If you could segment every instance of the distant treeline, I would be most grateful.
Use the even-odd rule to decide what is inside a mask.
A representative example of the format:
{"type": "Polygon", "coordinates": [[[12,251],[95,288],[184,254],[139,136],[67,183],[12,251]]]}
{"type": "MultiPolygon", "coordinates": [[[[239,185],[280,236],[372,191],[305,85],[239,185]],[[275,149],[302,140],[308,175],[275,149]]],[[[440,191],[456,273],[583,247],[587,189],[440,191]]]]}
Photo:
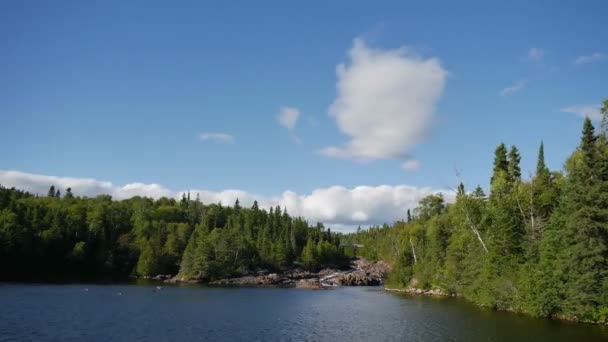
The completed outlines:
{"type": "Polygon", "coordinates": [[[238,201],[231,207],[214,204],[206,205],[186,194],[181,200],[165,198],[157,200],[139,197],[116,201],[104,194],[94,198],[76,197],[69,188],[62,194],[52,186],[46,196],[42,197],[18,190],[0,187],[0,279],[44,279],[73,276],[84,277],[171,274],[179,274],[185,277],[209,280],[240,275],[262,269],[279,270],[292,266],[295,261],[312,270],[325,266],[339,267],[349,263],[340,246],[339,236],[320,224],[310,227],[304,219],[292,217],[279,207],[268,210],[258,208],[257,202],[250,208],[242,208],[238,201]]]}
{"type": "MultiPolygon", "coordinates": [[[[590,120],[586,118],[579,147],[565,162],[565,172],[550,171],[545,164],[543,145],[540,145],[535,176],[522,181],[518,148],[500,144],[495,151],[494,166],[488,195],[479,187],[469,190],[461,183],[456,190],[456,202],[447,205],[441,195],[432,195],[422,200],[416,210],[403,222],[397,222],[392,226],[376,227],[343,237],[343,242],[359,243],[366,246],[358,252],[365,257],[389,261],[395,266],[388,282],[391,287],[439,288],[445,292],[458,293],[483,306],[545,317],[549,316],[588,322],[608,323],[608,120],[604,120],[601,131],[597,135],[590,120]]],[[[608,105],[606,100],[603,111],[606,116],[608,105]]]]}

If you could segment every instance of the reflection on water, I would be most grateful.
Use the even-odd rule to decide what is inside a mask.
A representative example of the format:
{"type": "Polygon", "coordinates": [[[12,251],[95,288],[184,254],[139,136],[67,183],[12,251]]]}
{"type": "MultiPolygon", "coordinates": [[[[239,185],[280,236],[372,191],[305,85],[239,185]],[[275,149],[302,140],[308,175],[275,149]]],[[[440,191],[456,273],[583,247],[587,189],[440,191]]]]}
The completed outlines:
{"type": "Polygon", "coordinates": [[[0,284],[0,341],[49,340],[70,341],[152,341],[232,340],[255,341],[284,340],[336,341],[604,341],[608,340],[608,328],[596,326],[570,324],[482,310],[461,300],[396,295],[384,292],[381,288],[341,288],[324,291],[264,288],[209,288],[198,286],[164,286],[159,290],[156,283],[103,285],[81,284],[59,285],[0,284]]]}

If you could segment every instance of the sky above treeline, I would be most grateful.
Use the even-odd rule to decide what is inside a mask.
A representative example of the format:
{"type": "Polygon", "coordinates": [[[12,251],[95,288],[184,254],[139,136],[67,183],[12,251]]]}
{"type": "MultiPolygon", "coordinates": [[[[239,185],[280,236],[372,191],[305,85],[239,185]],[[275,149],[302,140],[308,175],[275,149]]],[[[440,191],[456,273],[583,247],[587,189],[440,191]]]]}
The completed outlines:
{"type": "Polygon", "coordinates": [[[198,193],[202,201],[232,204],[237,197],[247,206],[255,199],[264,204],[285,206],[289,212],[341,230],[398,220],[424,196],[441,190],[449,199],[459,174],[469,188],[489,183],[494,147],[501,142],[515,145],[521,150],[523,175],[533,172],[539,144],[543,139],[548,166],[557,171],[577,145],[584,115],[599,122],[599,103],[608,96],[608,29],[605,18],[608,8],[606,1],[415,2],[360,2],[344,1],[293,3],[288,2],[114,1],[9,1],[0,1],[0,184],[45,194],[51,184],[87,197],[106,192],[119,199],[136,195],[180,197],[183,192],[198,193]]]}

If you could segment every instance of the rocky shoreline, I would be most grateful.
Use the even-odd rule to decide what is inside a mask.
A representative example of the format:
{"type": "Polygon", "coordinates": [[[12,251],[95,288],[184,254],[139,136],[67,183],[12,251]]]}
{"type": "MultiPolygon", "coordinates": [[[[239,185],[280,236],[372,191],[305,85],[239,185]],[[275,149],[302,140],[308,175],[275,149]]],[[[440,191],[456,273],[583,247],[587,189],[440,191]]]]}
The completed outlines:
{"type": "MultiPolygon", "coordinates": [[[[322,270],[318,272],[310,272],[300,268],[291,269],[282,273],[270,273],[262,271],[256,274],[233,278],[222,279],[209,282],[208,284],[214,286],[264,286],[291,287],[313,289],[321,289],[339,286],[367,286],[382,285],[386,276],[391,269],[390,265],[382,261],[375,262],[360,258],[353,261],[348,270],[340,270],[328,268],[322,270]]],[[[148,279],[161,280],[168,283],[200,283],[203,281],[196,279],[190,279],[177,276],[173,277],[165,275],[154,276],[148,279]]]]}
{"type": "Polygon", "coordinates": [[[453,293],[447,293],[440,289],[439,288],[427,290],[419,288],[411,287],[400,289],[393,288],[389,288],[385,287],[385,290],[391,292],[405,293],[419,295],[437,296],[448,297],[461,297],[461,295],[453,293]]]}

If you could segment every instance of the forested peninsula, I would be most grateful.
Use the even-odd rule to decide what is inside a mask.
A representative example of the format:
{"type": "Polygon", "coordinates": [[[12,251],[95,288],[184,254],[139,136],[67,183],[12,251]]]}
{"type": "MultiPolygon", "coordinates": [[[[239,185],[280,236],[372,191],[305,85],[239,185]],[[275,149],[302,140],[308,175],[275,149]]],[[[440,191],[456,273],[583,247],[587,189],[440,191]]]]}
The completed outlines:
{"type": "Polygon", "coordinates": [[[608,323],[608,99],[603,106],[604,121],[598,134],[589,118],[585,119],[580,144],[565,163],[563,172],[549,170],[545,164],[543,143],[539,147],[536,172],[530,179],[522,180],[519,149],[501,144],[495,150],[493,173],[488,195],[479,187],[467,190],[461,182],[457,188],[455,203],[446,204],[441,194],[425,197],[413,213],[408,212],[406,222],[397,222],[392,226],[375,227],[344,237],[344,241],[355,241],[371,248],[363,248],[360,254],[371,259],[381,259],[393,264],[393,272],[387,281],[387,287],[409,289],[433,290],[437,293],[458,294],[482,306],[540,317],[549,317],[584,322],[608,323]]]}
{"type": "MultiPolygon", "coordinates": [[[[139,197],[118,201],[105,194],[94,198],[78,197],[69,189],[50,188],[46,197],[11,188],[0,187],[0,278],[5,280],[38,279],[61,276],[100,277],[169,274],[208,282],[255,273],[262,268],[284,273],[297,266],[313,272],[325,267],[345,268],[352,260],[343,245],[362,244],[359,255],[371,260],[384,260],[393,266],[386,285],[393,288],[433,290],[445,294],[458,294],[482,306],[543,317],[551,317],[585,322],[608,323],[608,121],[604,120],[597,133],[590,119],[585,119],[579,146],[567,160],[562,171],[551,171],[545,164],[543,143],[539,147],[536,171],[529,179],[522,178],[518,148],[501,144],[496,148],[488,195],[480,186],[469,189],[462,182],[456,187],[454,203],[446,203],[442,194],[428,196],[412,211],[408,210],[404,220],[347,234],[334,233],[319,223],[312,225],[302,218],[290,216],[285,208],[242,207],[238,200],[231,206],[204,204],[187,194],[180,199],[161,198],[157,200],[139,197]]],[[[602,111],[606,117],[608,104],[605,100],[602,111]]]]}

